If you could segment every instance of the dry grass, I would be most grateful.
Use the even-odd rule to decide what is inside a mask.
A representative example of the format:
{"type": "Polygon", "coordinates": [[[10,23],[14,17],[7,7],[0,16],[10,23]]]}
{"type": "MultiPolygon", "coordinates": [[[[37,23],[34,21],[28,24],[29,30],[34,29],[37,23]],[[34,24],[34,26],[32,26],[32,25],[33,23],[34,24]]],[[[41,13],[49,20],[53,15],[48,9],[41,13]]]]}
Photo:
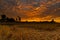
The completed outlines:
{"type": "MultiPolygon", "coordinates": [[[[0,40],[60,40],[60,30],[59,32],[60,28],[55,29],[57,30],[51,31],[46,31],[50,29],[44,30],[38,30],[31,28],[25,27],[21,27],[18,25],[0,25],[0,40]]],[[[54,27],[53,26],[53,28],[54,28],[54,27]]]]}

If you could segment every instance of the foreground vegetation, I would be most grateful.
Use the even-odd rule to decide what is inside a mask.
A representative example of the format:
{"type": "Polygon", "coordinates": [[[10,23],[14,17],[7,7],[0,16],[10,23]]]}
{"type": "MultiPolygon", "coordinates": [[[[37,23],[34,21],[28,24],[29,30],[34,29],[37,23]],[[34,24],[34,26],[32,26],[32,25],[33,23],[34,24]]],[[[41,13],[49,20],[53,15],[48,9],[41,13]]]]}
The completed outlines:
{"type": "Polygon", "coordinates": [[[34,24],[30,25],[28,28],[28,25],[26,25],[26,24],[24,25],[23,23],[24,26],[21,25],[0,25],[0,40],[60,40],[60,25],[57,24],[49,24],[48,26],[47,24],[38,24],[38,25],[35,25],[35,27],[34,27],[34,24]],[[25,25],[26,25],[26,26],[25,25]],[[39,25],[39,26],[38,26],[39,25]],[[25,26],[25,27],[24,27],[25,26]]]}

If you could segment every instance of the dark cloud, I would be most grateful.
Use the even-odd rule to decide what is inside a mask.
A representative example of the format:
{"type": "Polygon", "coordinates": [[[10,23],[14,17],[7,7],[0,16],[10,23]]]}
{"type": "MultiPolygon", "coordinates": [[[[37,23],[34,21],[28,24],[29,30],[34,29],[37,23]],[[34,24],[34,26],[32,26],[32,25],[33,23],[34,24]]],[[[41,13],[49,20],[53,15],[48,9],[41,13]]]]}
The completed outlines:
{"type": "Polygon", "coordinates": [[[40,17],[45,17],[50,15],[51,16],[53,17],[51,18],[56,17],[60,17],[60,3],[56,3],[51,5],[46,9],[48,10],[44,11],[41,15],[40,13],[40,17]]]}
{"type": "Polygon", "coordinates": [[[16,1],[14,0],[3,0],[1,1],[0,2],[0,14],[7,14],[5,15],[9,14],[13,14],[12,15],[15,13],[12,9],[16,6],[16,1]]]}
{"type": "Polygon", "coordinates": [[[5,0],[6,3],[11,6],[16,6],[17,5],[16,0],[5,0]]]}

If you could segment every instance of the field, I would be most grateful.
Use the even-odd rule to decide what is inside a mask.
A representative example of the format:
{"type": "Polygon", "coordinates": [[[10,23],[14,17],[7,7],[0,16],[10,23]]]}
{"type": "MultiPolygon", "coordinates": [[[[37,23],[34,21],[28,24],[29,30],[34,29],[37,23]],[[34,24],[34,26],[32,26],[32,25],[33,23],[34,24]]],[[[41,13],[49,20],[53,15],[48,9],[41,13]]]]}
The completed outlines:
{"type": "Polygon", "coordinates": [[[60,40],[60,24],[36,24],[38,25],[34,24],[30,25],[29,23],[29,25],[27,24],[23,25],[25,24],[15,25],[17,24],[13,25],[0,25],[0,40],[60,40]]]}

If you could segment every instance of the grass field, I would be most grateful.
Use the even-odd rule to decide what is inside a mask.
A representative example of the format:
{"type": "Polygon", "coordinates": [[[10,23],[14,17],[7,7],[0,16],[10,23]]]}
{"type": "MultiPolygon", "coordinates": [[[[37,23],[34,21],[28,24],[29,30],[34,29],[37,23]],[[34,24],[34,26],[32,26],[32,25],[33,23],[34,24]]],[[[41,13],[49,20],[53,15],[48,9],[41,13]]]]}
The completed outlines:
{"type": "Polygon", "coordinates": [[[57,25],[57,24],[40,24],[40,25],[37,25],[37,26],[35,25],[35,27],[33,25],[31,25],[28,27],[24,25],[24,26],[21,25],[0,25],[0,40],[60,40],[60,25],[57,25]],[[24,26],[25,26],[25,27],[24,26]]]}

